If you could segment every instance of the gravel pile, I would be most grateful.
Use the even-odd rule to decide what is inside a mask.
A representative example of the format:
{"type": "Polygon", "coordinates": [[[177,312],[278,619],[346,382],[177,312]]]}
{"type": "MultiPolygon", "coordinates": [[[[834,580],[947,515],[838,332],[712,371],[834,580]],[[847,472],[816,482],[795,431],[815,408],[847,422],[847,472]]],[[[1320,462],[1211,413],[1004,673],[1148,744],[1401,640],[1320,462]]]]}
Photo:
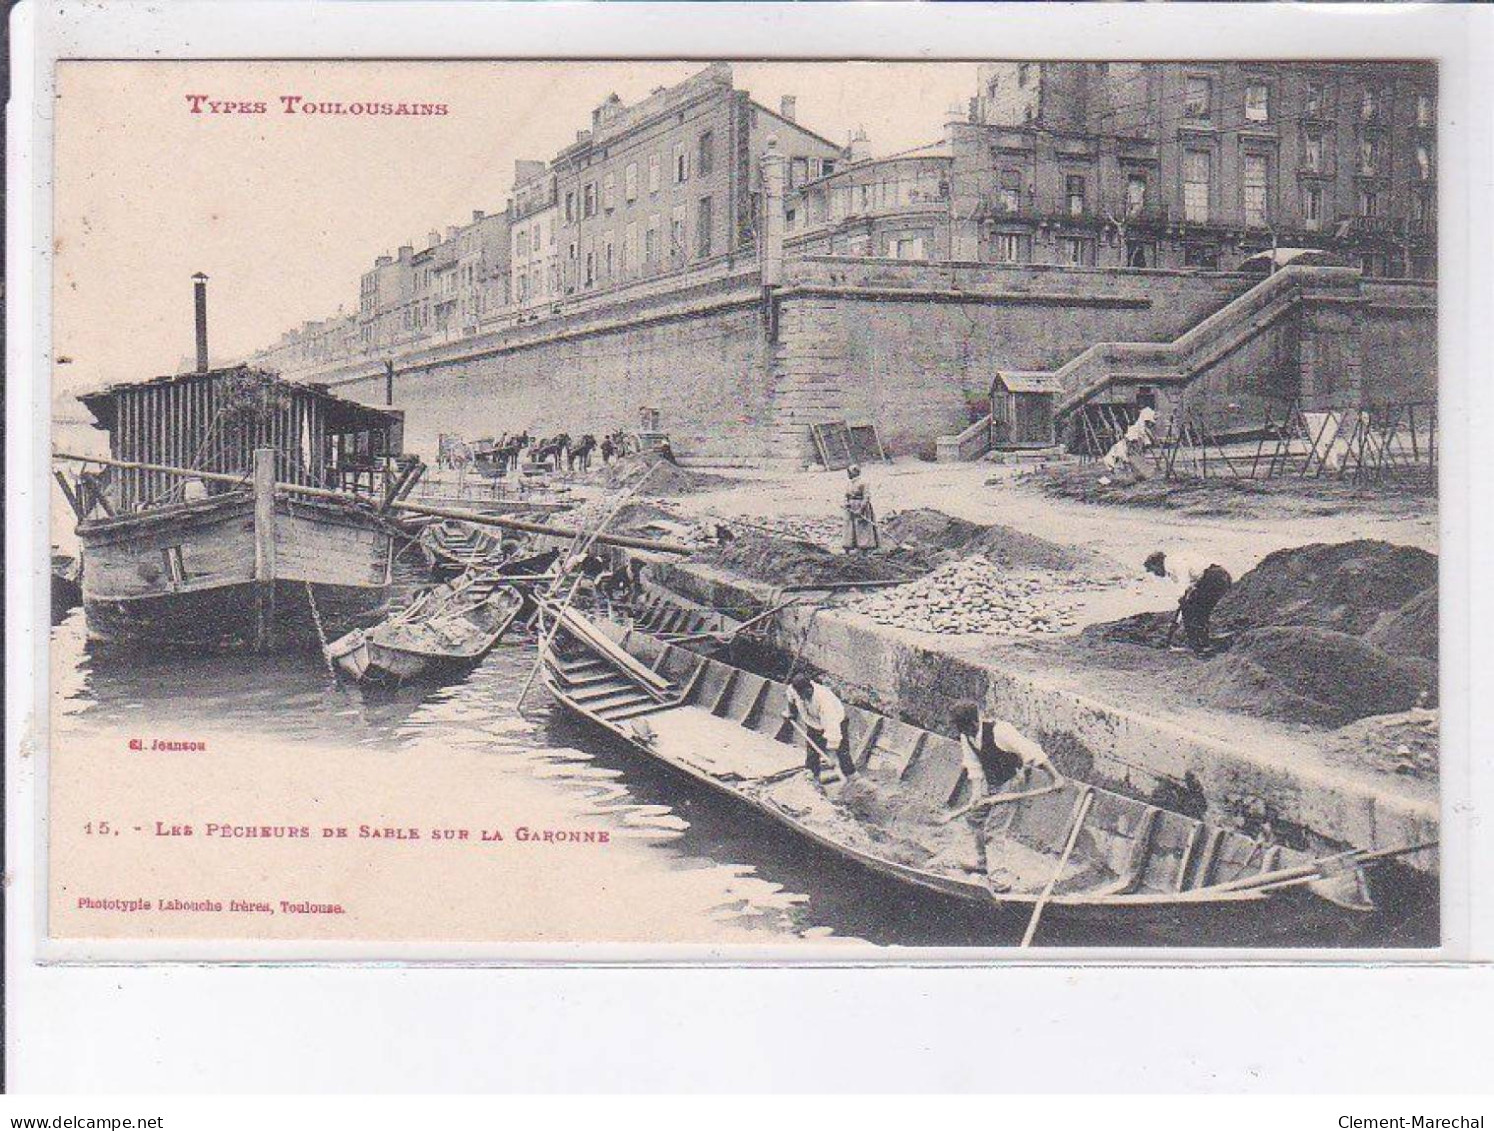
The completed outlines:
{"type": "Polygon", "coordinates": [[[1053,578],[1014,575],[993,566],[985,558],[973,557],[943,565],[919,581],[878,592],[849,603],[848,607],[883,625],[936,634],[991,633],[1013,635],[1055,634],[1074,626],[1073,601],[1053,596],[1053,578]]]}

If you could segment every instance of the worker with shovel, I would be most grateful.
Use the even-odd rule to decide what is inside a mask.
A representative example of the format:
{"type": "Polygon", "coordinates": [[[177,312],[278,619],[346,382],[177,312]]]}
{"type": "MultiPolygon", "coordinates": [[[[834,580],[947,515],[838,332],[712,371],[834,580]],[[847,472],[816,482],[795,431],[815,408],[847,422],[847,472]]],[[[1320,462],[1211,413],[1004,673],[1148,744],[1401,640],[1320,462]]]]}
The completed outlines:
{"type": "Polygon", "coordinates": [[[1226,569],[1216,563],[1204,565],[1180,555],[1169,555],[1159,550],[1148,556],[1143,565],[1146,572],[1172,582],[1178,593],[1178,608],[1167,634],[1164,647],[1171,647],[1177,629],[1181,624],[1188,646],[1198,655],[1207,656],[1213,649],[1210,621],[1215,608],[1232,587],[1233,579],[1226,569]]]}
{"type": "Polygon", "coordinates": [[[983,718],[975,702],[963,701],[955,705],[952,714],[959,741],[963,765],[970,788],[970,796],[965,806],[950,817],[964,816],[971,829],[976,845],[976,872],[987,878],[994,891],[1010,890],[1011,880],[1002,869],[991,870],[987,858],[985,823],[991,806],[1004,800],[1045,793],[1062,786],[1065,780],[1057,771],[1039,744],[1026,736],[1004,719],[983,718]],[[1005,791],[1004,787],[1022,775],[1026,778],[1039,769],[1050,778],[1049,784],[1038,790],[1005,791]]]}
{"type": "Polygon", "coordinates": [[[801,672],[790,681],[784,717],[799,730],[805,742],[805,767],[819,785],[832,784],[835,778],[823,776],[822,757],[833,751],[843,778],[847,780],[857,771],[849,752],[849,736],[845,726],[845,709],[838,696],[829,688],[814,682],[801,672]]]}
{"type": "Polygon", "coordinates": [[[845,498],[845,518],[843,546],[846,553],[877,549],[879,545],[879,532],[869,490],[861,478],[861,468],[852,463],[847,469],[849,481],[845,498]]]}

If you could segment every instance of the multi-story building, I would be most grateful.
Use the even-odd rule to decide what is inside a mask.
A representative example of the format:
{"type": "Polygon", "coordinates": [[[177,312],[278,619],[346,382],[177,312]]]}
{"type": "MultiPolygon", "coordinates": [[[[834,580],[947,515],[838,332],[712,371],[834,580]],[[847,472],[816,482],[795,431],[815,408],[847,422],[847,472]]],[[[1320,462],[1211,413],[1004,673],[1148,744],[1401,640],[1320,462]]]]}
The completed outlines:
{"type": "Polygon", "coordinates": [[[947,145],[935,145],[873,161],[866,155],[864,134],[853,139],[848,164],[820,178],[795,184],[791,169],[786,211],[787,249],[804,254],[824,254],[921,260],[950,258],[950,192],[952,156],[947,145]]]}
{"type": "Polygon", "coordinates": [[[1431,276],[1435,270],[1437,74],[1433,65],[1414,63],[1047,63],[985,64],[968,123],[951,127],[955,254],[987,260],[1229,269],[1252,253],[1274,247],[1314,247],[1328,249],[1369,274],[1431,276]]]}
{"type": "Polygon", "coordinates": [[[785,98],[777,112],[753,102],[747,92],[734,89],[731,66],[718,62],[677,86],[659,90],[630,108],[614,95],[592,112],[592,124],[548,166],[556,187],[561,295],[587,294],[639,280],[700,269],[755,250],[761,197],[759,163],[772,138],[786,160],[791,179],[796,173],[806,181],[832,172],[843,159],[841,147],[797,123],[793,98],[785,98]]]}
{"type": "Polygon", "coordinates": [[[511,211],[512,216],[510,298],[521,316],[554,302],[560,294],[560,252],[558,238],[557,179],[544,161],[517,161],[511,211]]]}

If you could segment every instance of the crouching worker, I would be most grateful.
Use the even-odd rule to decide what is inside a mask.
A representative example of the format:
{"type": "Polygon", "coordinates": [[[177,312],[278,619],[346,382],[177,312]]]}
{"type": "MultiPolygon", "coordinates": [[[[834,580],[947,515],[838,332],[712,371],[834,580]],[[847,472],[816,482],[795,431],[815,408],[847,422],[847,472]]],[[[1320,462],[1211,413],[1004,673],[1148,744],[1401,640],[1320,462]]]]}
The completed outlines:
{"type": "Polygon", "coordinates": [[[1024,735],[1005,719],[983,718],[975,702],[962,701],[953,708],[953,720],[959,739],[964,770],[970,786],[970,795],[963,812],[976,841],[976,873],[987,877],[994,891],[1010,890],[1010,881],[1001,869],[992,871],[988,865],[985,826],[990,807],[1004,796],[1014,796],[1028,791],[1024,789],[1009,790],[1004,788],[1026,770],[1028,776],[1039,770],[1049,779],[1042,790],[1054,788],[1064,781],[1038,743],[1024,735]]]}
{"type": "Polygon", "coordinates": [[[1161,551],[1155,551],[1143,563],[1147,572],[1172,582],[1179,594],[1177,612],[1166,636],[1166,646],[1170,647],[1181,622],[1189,648],[1202,656],[1211,649],[1210,621],[1213,611],[1232,586],[1232,576],[1219,564],[1210,564],[1205,567],[1176,556],[1170,558],[1161,551]]]}
{"type": "Polygon", "coordinates": [[[784,714],[785,719],[797,724],[805,744],[805,767],[819,784],[831,784],[835,779],[831,771],[822,770],[822,757],[833,751],[843,777],[848,780],[856,771],[849,752],[849,736],[845,726],[845,708],[831,689],[810,680],[806,675],[800,674],[790,682],[787,705],[784,714]]]}

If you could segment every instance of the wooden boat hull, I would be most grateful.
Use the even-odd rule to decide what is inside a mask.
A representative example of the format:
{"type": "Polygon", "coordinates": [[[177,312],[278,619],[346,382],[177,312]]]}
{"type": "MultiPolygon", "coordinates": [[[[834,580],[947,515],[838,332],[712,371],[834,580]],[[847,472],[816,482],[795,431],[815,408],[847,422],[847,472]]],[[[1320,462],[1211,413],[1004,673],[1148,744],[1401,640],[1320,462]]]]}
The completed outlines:
{"type": "Polygon", "coordinates": [[[338,504],[276,499],[272,531],[258,538],[253,498],[237,493],[81,524],[77,530],[89,565],[83,580],[82,595],[90,639],[117,644],[141,644],[198,649],[271,650],[321,647],[322,641],[377,619],[386,610],[391,591],[392,527],[370,511],[338,504]]]}
{"type": "Polygon", "coordinates": [[[847,719],[858,773],[835,799],[801,772],[802,754],[782,720],[782,686],[614,625],[594,625],[571,612],[549,653],[545,661],[544,682],[558,702],[642,754],[738,801],[809,841],[895,881],[990,909],[993,917],[1025,921],[1041,901],[1043,923],[1094,943],[1145,942],[1154,945],[1300,945],[1351,938],[1373,911],[1361,868],[1267,892],[1250,887],[1261,876],[1280,877],[1283,869],[1312,864],[1311,858],[1078,782],[993,811],[980,824],[988,855],[1010,884],[995,884],[956,857],[976,846],[976,834],[959,812],[964,777],[953,740],[850,707],[847,719]],[[1071,827],[1079,847],[1069,859],[1058,850],[1071,827]],[[612,637],[613,654],[595,648],[597,636],[612,637]],[[667,679],[665,691],[649,684],[649,673],[667,679]],[[849,789],[872,789],[848,806],[849,789]]]}
{"type": "Polygon", "coordinates": [[[407,622],[408,611],[395,615],[386,622],[342,636],[327,646],[327,655],[341,672],[362,683],[401,683],[475,666],[489,653],[520,614],[526,603],[516,590],[503,590],[444,622],[448,627],[460,630],[459,638],[434,632],[422,621],[407,622]]]}
{"type": "Polygon", "coordinates": [[[70,556],[53,553],[51,562],[50,583],[51,622],[54,626],[64,620],[68,613],[82,602],[82,587],[79,579],[81,570],[78,562],[70,556]]]}

